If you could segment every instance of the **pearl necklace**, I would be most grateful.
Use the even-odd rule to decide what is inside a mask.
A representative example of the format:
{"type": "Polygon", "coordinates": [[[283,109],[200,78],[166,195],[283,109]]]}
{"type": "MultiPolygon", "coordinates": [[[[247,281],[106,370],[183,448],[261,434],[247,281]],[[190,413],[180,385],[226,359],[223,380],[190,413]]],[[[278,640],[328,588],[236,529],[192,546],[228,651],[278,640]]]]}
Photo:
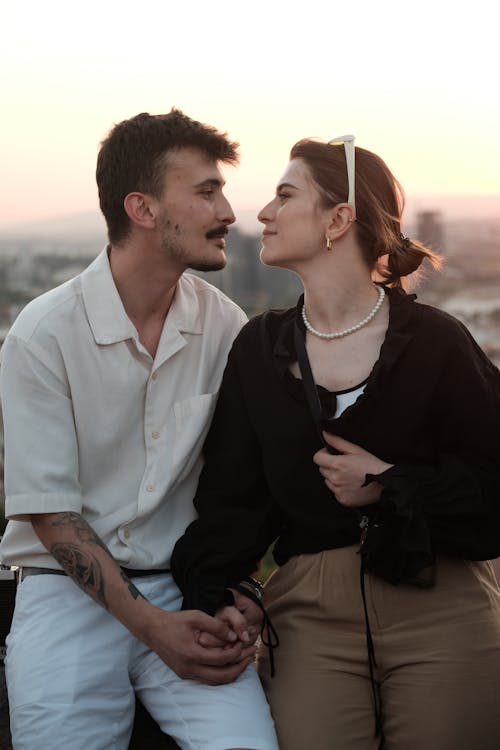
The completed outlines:
{"type": "Polygon", "coordinates": [[[302,308],[302,316],[306,329],[311,333],[321,338],[328,339],[340,338],[358,330],[364,326],[373,319],[381,307],[385,297],[385,291],[383,287],[379,285],[379,296],[377,302],[367,316],[358,323],[343,330],[335,332],[322,333],[315,329],[310,323],[306,315],[305,304],[302,308]]]}

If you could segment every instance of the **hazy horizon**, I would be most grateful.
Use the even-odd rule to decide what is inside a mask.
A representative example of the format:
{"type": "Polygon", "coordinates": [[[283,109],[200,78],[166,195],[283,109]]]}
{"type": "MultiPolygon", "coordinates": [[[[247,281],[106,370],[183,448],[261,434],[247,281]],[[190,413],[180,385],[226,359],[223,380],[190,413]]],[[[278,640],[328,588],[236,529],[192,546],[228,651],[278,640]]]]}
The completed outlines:
{"type": "MultiPolygon", "coordinates": [[[[498,195],[445,195],[407,196],[404,218],[407,224],[415,221],[417,214],[423,211],[436,211],[440,213],[443,221],[494,219],[500,220],[500,194],[498,195]]],[[[0,235],[28,235],[34,233],[56,232],[73,231],[97,232],[106,231],[104,219],[99,208],[28,218],[26,221],[0,221],[0,235]]],[[[236,216],[235,226],[244,232],[258,233],[262,226],[256,218],[260,207],[241,207],[233,206],[236,216]]]]}

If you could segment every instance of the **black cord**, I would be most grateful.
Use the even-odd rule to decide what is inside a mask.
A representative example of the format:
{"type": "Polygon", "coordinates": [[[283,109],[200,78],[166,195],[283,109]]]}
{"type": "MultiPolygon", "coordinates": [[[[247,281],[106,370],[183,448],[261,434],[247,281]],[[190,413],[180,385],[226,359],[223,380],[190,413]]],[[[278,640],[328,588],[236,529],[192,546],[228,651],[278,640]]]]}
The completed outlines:
{"type": "MultiPolygon", "coordinates": [[[[337,450],[327,444],[323,437],[321,427],[322,407],[311,369],[303,334],[300,329],[296,317],[294,327],[294,337],[297,359],[308,403],[322,443],[332,454],[339,454],[337,450]]],[[[366,602],[365,581],[365,566],[363,554],[361,557],[360,583],[364,612],[366,637],[368,656],[369,672],[374,704],[375,720],[375,736],[381,736],[379,750],[384,750],[385,742],[382,727],[382,708],[380,690],[380,685],[375,678],[375,670],[377,666],[375,656],[375,651],[370,626],[366,602]]],[[[366,529],[363,534],[366,535],[366,529]]]]}
{"type": "Polygon", "coordinates": [[[360,576],[360,584],[365,621],[365,627],[369,669],[370,680],[374,705],[375,719],[375,736],[380,738],[379,750],[384,750],[385,744],[385,738],[383,732],[383,723],[382,704],[380,690],[380,684],[375,677],[375,670],[377,666],[373,641],[369,619],[366,600],[365,581],[365,564],[363,555],[361,555],[360,576]]]}
{"type": "Polygon", "coordinates": [[[261,639],[264,646],[268,649],[270,665],[270,671],[271,677],[275,677],[275,672],[274,649],[279,646],[279,638],[277,632],[272,624],[271,620],[265,609],[261,599],[246,587],[238,584],[232,587],[237,591],[251,600],[260,608],[263,614],[263,620],[261,630],[261,639]]]}

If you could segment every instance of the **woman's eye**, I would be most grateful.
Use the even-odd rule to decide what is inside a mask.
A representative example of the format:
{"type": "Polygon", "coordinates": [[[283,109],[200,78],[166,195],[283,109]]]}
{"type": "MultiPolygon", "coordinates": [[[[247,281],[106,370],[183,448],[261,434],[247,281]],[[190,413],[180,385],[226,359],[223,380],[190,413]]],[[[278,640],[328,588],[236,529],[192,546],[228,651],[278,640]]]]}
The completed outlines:
{"type": "Polygon", "coordinates": [[[280,202],[283,202],[291,196],[287,193],[281,192],[277,194],[277,196],[280,202]]]}

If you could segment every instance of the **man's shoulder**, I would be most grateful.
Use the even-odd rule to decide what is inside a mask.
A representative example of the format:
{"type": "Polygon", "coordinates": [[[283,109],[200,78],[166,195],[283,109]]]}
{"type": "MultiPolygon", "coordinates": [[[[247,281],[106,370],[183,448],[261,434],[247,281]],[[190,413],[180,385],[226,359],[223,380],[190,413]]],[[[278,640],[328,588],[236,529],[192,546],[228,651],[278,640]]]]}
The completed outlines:
{"type": "Polygon", "coordinates": [[[27,304],[20,312],[8,333],[28,342],[36,332],[46,327],[55,330],[58,320],[68,320],[68,309],[78,303],[78,299],[81,295],[81,287],[78,276],[36,297],[27,304]]]}
{"type": "Polygon", "coordinates": [[[227,304],[230,306],[238,307],[236,303],[216,286],[205,279],[191,272],[185,272],[181,277],[179,283],[187,288],[190,288],[195,294],[201,298],[205,297],[220,300],[222,304],[227,304]]]}
{"type": "Polygon", "coordinates": [[[28,341],[36,332],[47,331],[54,335],[66,331],[71,335],[75,335],[73,328],[75,321],[74,314],[76,308],[84,314],[84,307],[82,300],[84,283],[82,279],[86,279],[87,286],[94,283],[97,274],[102,275],[105,270],[105,251],[101,251],[97,257],[89,260],[87,267],[74,277],[34,298],[22,309],[8,333],[22,339],[28,341]]]}
{"type": "Polygon", "coordinates": [[[247,321],[247,316],[238,304],[218,288],[204,279],[192,273],[187,272],[182,275],[179,281],[185,292],[189,291],[196,296],[202,311],[207,312],[212,308],[219,311],[224,315],[228,315],[232,318],[242,321],[247,321]]]}

